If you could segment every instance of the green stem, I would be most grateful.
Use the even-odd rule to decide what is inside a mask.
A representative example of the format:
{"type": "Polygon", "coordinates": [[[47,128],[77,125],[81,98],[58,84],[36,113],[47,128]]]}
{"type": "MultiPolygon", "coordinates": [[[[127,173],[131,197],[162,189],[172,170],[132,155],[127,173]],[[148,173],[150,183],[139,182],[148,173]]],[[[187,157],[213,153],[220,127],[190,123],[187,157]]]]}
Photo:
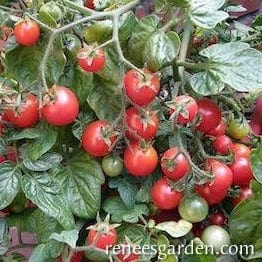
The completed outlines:
{"type": "Polygon", "coordinates": [[[198,70],[203,70],[209,68],[211,68],[209,67],[211,66],[206,63],[196,63],[188,62],[180,60],[177,60],[177,66],[182,67],[191,68],[189,69],[200,71],[198,70]]]}

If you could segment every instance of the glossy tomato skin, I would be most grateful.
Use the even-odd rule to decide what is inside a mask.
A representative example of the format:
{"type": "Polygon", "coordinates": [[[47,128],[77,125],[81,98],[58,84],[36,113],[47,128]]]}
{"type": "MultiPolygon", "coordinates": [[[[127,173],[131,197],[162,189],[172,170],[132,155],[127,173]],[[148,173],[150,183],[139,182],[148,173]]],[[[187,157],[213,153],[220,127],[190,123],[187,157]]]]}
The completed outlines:
{"type": "Polygon", "coordinates": [[[210,216],[209,223],[212,225],[225,226],[227,223],[227,219],[223,213],[217,212],[219,213],[214,213],[210,216]]]}
{"type": "Polygon", "coordinates": [[[81,252],[75,252],[73,256],[71,258],[70,262],[81,262],[83,260],[84,256],[84,251],[79,251],[81,252]]]}
{"type": "Polygon", "coordinates": [[[24,102],[23,100],[22,102],[18,109],[18,113],[10,109],[8,109],[5,113],[5,114],[9,121],[11,123],[15,126],[21,128],[26,128],[33,127],[39,120],[39,104],[37,99],[36,96],[35,96],[31,94],[27,94],[27,95],[24,102]]]}
{"type": "Polygon", "coordinates": [[[33,21],[26,19],[28,20],[24,20],[15,25],[14,30],[14,34],[16,41],[20,44],[24,46],[31,46],[37,43],[40,36],[40,29],[37,23],[33,21]]]}
{"type": "Polygon", "coordinates": [[[104,156],[110,153],[110,147],[114,142],[116,138],[116,136],[112,134],[108,134],[109,138],[105,133],[111,132],[111,129],[110,124],[106,121],[98,120],[92,122],[85,127],[82,137],[82,145],[84,149],[88,154],[92,156],[99,157],[104,156]]]}
{"type": "Polygon", "coordinates": [[[218,105],[213,101],[210,99],[204,98],[202,99],[197,101],[198,108],[198,112],[201,118],[200,122],[196,128],[197,130],[202,132],[205,134],[210,131],[216,128],[220,123],[222,118],[221,111],[218,105]]]}
{"type": "Polygon", "coordinates": [[[180,215],[183,219],[193,223],[200,222],[204,220],[207,217],[209,209],[207,202],[202,198],[198,196],[187,196],[183,198],[182,198],[180,202],[178,207],[178,211],[180,215]]]}
{"type": "Polygon", "coordinates": [[[213,146],[217,152],[223,155],[227,155],[231,149],[233,145],[233,142],[230,137],[229,137],[225,135],[221,135],[221,136],[216,137],[214,141],[213,142],[213,146]]]}
{"type": "Polygon", "coordinates": [[[142,107],[146,106],[152,102],[155,98],[159,92],[160,88],[160,79],[155,75],[145,70],[144,76],[143,77],[140,73],[133,69],[127,72],[124,77],[124,88],[127,96],[130,100],[133,103],[137,105],[142,107]]]}
{"type": "Polygon", "coordinates": [[[250,157],[250,155],[251,151],[249,147],[243,144],[239,143],[235,143],[231,148],[231,150],[235,157],[248,157],[246,158],[250,157]]]}
{"type": "Polygon", "coordinates": [[[162,156],[160,161],[163,174],[170,179],[176,181],[180,179],[186,175],[189,172],[190,168],[189,164],[187,160],[178,147],[173,147],[164,152],[162,156]]]}
{"type": "Polygon", "coordinates": [[[236,139],[242,139],[248,135],[250,130],[249,125],[246,120],[237,119],[233,119],[233,120],[228,121],[227,126],[227,131],[230,136],[236,139]]]}
{"type": "Polygon", "coordinates": [[[230,165],[229,166],[233,174],[233,185],[237,185],[244,188],[249,186],[249,184],[251,180],[253,177],[253,173],[251,169],[250,163],[250,159],[246,157],[235,157],[235,158],[232,164],[230,165]]]}
{"type": "Polygon", "coordinates": [[[250,189],[252,188],[243,188],[240,195],[238,197],[234,198],[231,199],[231,201],[234,207],[235,206],[239,204],[239,203],[252,196],[253,194],[252,190],[250,189]]]}
{"type": "Polygon", "coordinates": [[[155,137],[158,129],[159,123],[157,115],[153,112],[149,110],[144,110],[143,112],[139,112],[139,110],[134,107],[129,107],[126,111],[126,122],[128,129],[126,133],[127,137],[133,140],[138,140],[142,139],[151,140],[155,137]]]}
{"type": "Polygon", "coordinates": [[[124,162],[126,169],[131,175],[138,176],[145,176],[149,175],[156,169],[158,162],[158,156],[156,151],[153,147],[149,145],[144,148],[142,148],[138,142],[133,142],[125,149],[124,154],[124,162]]]}
{"type": "Polygon", "coordinates": [[[116,230],[113,228],[107,231],[109,232],[101,233],[101,234],[98,238],[95,244],[94,241],[96,240],[98,233],[98,231],[91,229],[88,234],[87,239],[87,240],[88,245],[95,245],[95,247],[106,250],[108,248],[111,246],[114,246],[117,242],[117,238],[118,236],[116,230]]]}
{"type": "Polygon", "coordinates": [[[197,185],[197,190],[198,194],[206,200],[210,205],[217,204],[219,204],[226,197],[228,188],[232,185],[233,179],[233,175],[231,171],[228,166],[224,163],[220,161],[212,159],[208,159],[210,160],[207,160],[205,170],[208,172],[212,172],[214,176],[214,180],[203,185],[197,185]]]}
{"type": "Polygon", "coordinates": [[[153,202],[159,209],[164,210],[169,210],[173,209],[177,207],[183,195],[181,192],[178,192],[174,191],[165,178],[162,178],[155,182],[155,183],[151,189],[151,198],[153,202]]]}
{"type": "Polygon", "coordinates": [[[222,118],[218,126],[214,129],[207,132],[206,131],[206,135],[216,137],[218,136],[225,135],[226,131],[226,124],[224,119],[222,118]]]}
{"type": "Polygon", "coordinates": [[[177,123],[183,125],[194,121],[197,115],[198,109],[198,107],[196,101],[191,96],[185,95],[179,95],[181,96],[177,96],[174,101],[174,105],[175,109],[171,109],[169,113],[173,113],[176,109],[177,108],[180,112],[177,117],[177,123]]]}
{"type": "Polygon", "coordinates": [[[82,69],[83,69],[88,72],[92,72],[95,73],[100,71],[104,68],[106,61],[106,57],[105,53],[103,49],[100,48],[94,51],[87,49],[89,50],[82,50],[78,55],[78,63],[82,69]]]}
{"type": "Polygon", "coordinates": [[[115,177],[121,174],[123,170],[123,160],[118,156],[109,155],[109,156],[104,157],[101,164],[103,170],[106,175],[110,177],[115,177]]]}
{"type": "Polygon", "coordinates": [[[95,9],[94,0],[87,0],[85,1],[85,5],[87,8],[94,9],[95,9]]]}
{"type": "Polygon", "coordinates": [[[124,243],[121,250],[117,256],[117,259],[118,257],[119,261],[124,262],[138,262],[140,257],[138,254],[132,253],[132,243],[124,243]]]}
{"type": "Polygon", "coordinates": [[[67,125],[71,123],[77,118],[79,111],[79,103],[77,98],[73,91],[72,92],[69,88],[62,86],[55,86],[49,91],[51,95],[52,94],[54,93],[54,100],[47,104],[43,106],[42,110],[41,108],[42,117],[49,123],[56,126],[62,126],[67,125]]]}

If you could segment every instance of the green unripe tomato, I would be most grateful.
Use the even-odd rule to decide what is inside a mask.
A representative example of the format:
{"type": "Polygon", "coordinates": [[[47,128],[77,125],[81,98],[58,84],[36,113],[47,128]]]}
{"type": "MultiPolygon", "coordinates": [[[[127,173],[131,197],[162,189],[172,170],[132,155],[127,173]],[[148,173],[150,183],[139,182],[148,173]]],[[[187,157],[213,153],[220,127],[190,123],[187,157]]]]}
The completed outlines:
{"type": "Polygon", "coordinates": [[[42,6],[41,7],[39,11],[40,14],[46,14],[52,17],[56,21],[60,19],[61,19],[63,14],[61,8],[53,1],[51,1],[46,3],[42,6]]]}
{"type": "Polygon", "coordinates": [[[120,175],[123,170],[123,161],[120,157],[116,156],[109,155],[109,156],[104,157],[102,161],[102,168],[104,172],[107,176],[114,177],[120,175]]]}
{"type": "Polygon", "coordinates": [[[71,58],[77,60],[77,55],[81,49],[81,42],[77,36],[69,33],[64,35],[64,41],[66,52],[71,58]]]}
{"type": "Polygon", "coordinates": [[[230,136],[236,139],[242,139],[248,135],[250,130],[250,129],[249,125],[247,121],[242,119],[232,119],[234,120],[229,120],[227,124],[227,132],[228,132],[230,136]]]}
{"type": "MultiPolygon", "coordinates": [[[[221,227],[216,225],[212,225],[205,228],[201,236],[201,240],[207,245],[209,245],[213,247],[214,251],[219,253],[223,247],[223,249],[224,249],[225,246],[229,246],[231,243],[230,237],[227,231],[221,227]]],[[[227,251],[225,250],[223,250],[223,251],[227,251]]]]}
{"type": "Polygon", "coordinates": [[[180,202],[178,207],[178,211],[180,215],[183,219],[193,223],[199,222],[204,220],[207,216],[208,215],[209,207],[205,199],[202,198],[198,196],[193,196],[189,197],[184,197],[180,202]]]}

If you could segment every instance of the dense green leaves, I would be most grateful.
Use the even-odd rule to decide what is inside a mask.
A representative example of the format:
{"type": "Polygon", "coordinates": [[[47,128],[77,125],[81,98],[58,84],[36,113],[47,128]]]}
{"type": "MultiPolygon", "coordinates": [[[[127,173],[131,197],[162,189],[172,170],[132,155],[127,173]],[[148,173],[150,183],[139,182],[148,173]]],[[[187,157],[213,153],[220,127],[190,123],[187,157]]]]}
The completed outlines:
{"type": "Polygon", "coordinates": [[[116,197],[106,199],[103,205],[103,209],[108,213],[112,215],[111,217],[112,221],[119,223],[123,221],[131,223],[135,223],[139,221],[139,216],[144,215],[148,215],[149,211],[147,205],[143,204],[135,204],[132,208],[128,208],[121,199],[122,198],[116,197]]]}
{"type": "Polygon", "coordinates": [[[50,174],[46,172],[37,172],[33,173],[28,173],[23,176],[22,181],[22,188],[27,198],[37,205],[41,210],[50,216],[56,218],[59,223],[66,229],[70,229],[74,227],[74,219],[70,210],[66,202],[62,198],[62,188],[60,183],[55,179],[53,174],[50,174]]]}
{"type": "Polygon", "coordinates": [[[0,210],[6,207],[11,203],[18,193],[20,189],[20,181],[22,174],[20,169],[13,164],[7,163],[5,163],[0,165],[0,200],[1,198],[0,205],[0,210]]]}
{"type": "MultiPolygon", "coordinates": [[[[40,70],[40,66],[39,66],[42,61],[47,45],[47,39],[43,38],[39,44],[32,47],[23,47],[16,44],[13,38],[10,38],[9,44],[7,45],[5,59],[6,57],[6,72],[10,77],[15,79],[20,82],[23,86],[27,88],[31,86],[39,81],[40,70]]],[[[47,65],[45,69],[46,75],[47,80],[50,85],[58,82],[59,77],[62,75],[66,61],[63,51],[62,46],[61,39],[57,37],[57,40],[53,43],[51,52],[48,58],[47,65]]]]}
{"type": "Polygon", "coordinates": [[[253,172],[254,176],[258,182],[260,182],[262,185],[262,146],[258,147],[260,148],[254,149],[252,150],[251,155],[251,165],[253,172]]]}
{"type": "Polygon", "coordinates": [[[194,74],[191,78],[191,86],[198,94],[207,95],[217,94],[223,90],[225,84],[240,92],[254,91],[262,86],[262,67],[260,66],[262,62],[262,54],[258,51],[251,48],[248,44],[239,42],[233,42],[231,43],[214,45],[205,49],[200,52],[201,56],[208,58],[208,61],[201,66],[204,66],[204,71],[194,74]]]}
{"type": "Polygon", "coordinates": [[[67,231],[63,231],[59,233],[55,233],[51,234],[50,239],[53,239],[58,241],[59,242],[68,244],[70,247],[74,248],[76,247],[76,243],[78,239],[78,234],[80,233],[76,230],[71,230],[67,231]]]}
{"type": "Polygon", "coordinates": [[[166,34],[163,32],[158,32],[154,34],[148,39],[148,40],[145,45],[143,53],[143,62],[147,64],[149,68],[153,71],[157,71],[164,66],[169,64],[174,60],[178,53],[180,46],[180,41],[179,36],[175,33],[174,32],[166,34]]]}
{"type": "Polygon", "coordinates": [[[190,19],[195,25],[206,29],[210,29],[214,28],[217,24],[228,18],[228,14],[226,12],[219,10],[225,3],[225,0],[190,0],[192,1],[188,1],[190,6],[188,11],[190,19]]]}
{"type": "Polygon", "coordinates": [[[54,175],[56,179],[63,187],[63,194],[64,198],[69,206],[72,213],[77,216],[83,218],[93,218],[98,211],[100,207],[101,201],[101,186],[104,182],[104,176],[101,167],[98,162],[94,160],[89,158],[87,154],[82,153],[77,155],[72,159],[68,162],[66,167],[61,167],[54,175]]]}
{"type": "Polygon", "coordinates": [[[262,258],[262,223],[261,219],[262,213],[262,196],[261,191],[256,193],[254,196],[247,199],[238,205],[236,207],[232,212],[230,216],[229,225],[230,233],[233,243],[238,244],[253,245],[255,250],[255,254],[251,254],[252,249],[249,249],[250,254],[243,254],[241,255],[251,258],[262,258]]]}
{"type": "Polygon", "coordinates": [[[146,17],[139,21],[137,25],[134,29],[130,39],[128,43],[128,49],[129,53],[132,58],[137,64],[142,65],[142,55],[141,51],[144,50],[144,47],[146,43],[149,38],[157,29],[157,27],[159,23],[159,19],[156,15],[151,15],[146,17]]]}

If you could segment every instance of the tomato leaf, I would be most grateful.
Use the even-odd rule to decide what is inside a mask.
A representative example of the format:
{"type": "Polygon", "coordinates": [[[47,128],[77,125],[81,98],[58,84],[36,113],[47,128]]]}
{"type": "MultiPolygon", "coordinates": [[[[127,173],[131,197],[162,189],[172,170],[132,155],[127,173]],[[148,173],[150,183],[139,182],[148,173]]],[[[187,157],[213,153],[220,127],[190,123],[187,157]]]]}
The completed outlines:
{"type": "Polygon", "coordinates": [[[68,244],[71,248],[75,248],[76,247],[76,243],[78,239],[79,235],[79,232],[76,230],[70,230],[68,231],[63,231],[59,233],[55,233],[51,234],[50,239],[53,239],[59,242],[68,244]]]}
{"type": "Polygon", "coordinates": [[[262,14],[258,15],[252,23],[252,27],[262,27],[262,14]]]}
{"type": "Polygon", "coordinates": [[[87,101],[89,105],[94,111],[99,119],[103,120],[114,121],[117,117],[119,114],[121,110],[121,96],[120,94],[121,90],[121,86],[109,83],[106,81],[96,76],[95,81],[95,86],[89,94],[88,93],[87,101]]]}
{"type": "Polygon", "coordinates": [[[4,255],[8,250],[9,246],[9,240],[8,227],[6,222],[5,219],[1,218],[0,221],[0,255],[4,255]]]}
{"type": "Polygon", "coordinates": [[[171,63],[176,57],[178,53],[180,45],[180,40],[178,35],[174,32],[166,34],[163,32],[156,32],[149,38],[144,47],[143,54],[142,52],[143,59],[143,63],[148,65],[147,66],[153,71],[157,71],[161,68],[171,63]]]}
{"type": "Polygon", "coordinates": [[[188,1],[189,5],[189,12],[188,10],[189,17],[193,24],[194,24],[199,27],[207,29],[211,29],[213,28],[219,23],[227,19],[229,15],[226,12],[218,10],[225,4],[225,0],[190,0],[192,1],[188,1]]]}
{"type": "Polygon", "coordinates": [[[155,227],[156,229],[167,232],[170,236],[174,238],[178,238],[184,236],[190,232],[193,226],[190,222],[180,219],[178,222],[172,221],[168,221],[161,223],[157,224],[155,227]]]}
{"type": "Polygon", "coordinates": [[[209,59],[207,60],[205,71],[194,74],[191,78],[191,86],[196,92],[202,95],[213,95],[218,93],[223,90],[225,84],[240,92],[254,91],[262,86],[262,66],[258,66],[262,64],[262,54],[245,43],[235,42],[224,44],[217,44],[209,47],[201,51],[199,54],[209,59]]]}
{"type": "Polygon", "coordinates": [[[93,74],[82,70],[74,64],[72,64],[67,67],[70,67],[65,70],[65,72],[59,82],[62,86],[70,87],[76,95],[80,104],[81,105],[85,103],[87,97],[89,92],[93,89],[94,86],[93,81],[93,74]]]}
{"type": "Polygon", "coordinates": [[[27,144],[26,147],[28,153],[28,157],[32,160],[34,161],[39,159],[40,157],[51,149],[55,143],[57,139],[57,128],[48,124],[44,122],[40,122],[36,127],[36,129],[38,133],[38,137],[27,144]]]}
{"type": "MultiPolygon", "coordinates": [[[[262,258],[262,223],[261,219],[262,213],[262,194],[256,192],[255,195],[243,201],[238,205],[234,208],[230,215],[229,223],[230,235],[232,240],[234,244],[241,245],[253,245],[254,249],[254,253],[246,254],[246,258],[262,258]]],[[[251,248],[249,248],[248,252],[252,252],[251,248]]],[[[262,186],[260,184],[260,189],[262,186]]]]}
{"type": "Polygon", "coordinates": [[[39,131],[37,129],[33,128],[27,128],[25,129],[21,130],[23,131],[12,132],[8,138],[9,141],[15,141],[25,139],[37,139],[39,136],[39,131]]]}
{"type": "Polygon", "coordinates": [[[42,171],[46,171],[55,167],[60,163],[63,159],[62,155],[56,153],[50,152],[48,152],[40,157],[37,161],[33,161],[27,158],[23,160],[23,165],[28,169],[32,171],[40,172],[42,171]]]}
{"type": "Polygon", "coordinates": [[[55,218],[65,229],[70,229],[74,227],[74,219],[72,214],[66,202],[62,198],[62,189],[61,185],[55,180],[54,175],[46,172],[28,173],[23,176],[21,184],[24,192],[27,198],[37,205],[41,210],[50,216],[55,218]]]}
{"type": "Polygon", "coordinates": [[[252,150],[251,153],[251,166],[253,173],[254,176],[258,182],[262,184],[262,146],[261,146],[257,148],[252,150]]]}
{"type": "Polygon", "coordinates": [[[189,0],[157,0],[155,6],[156,4],[156,10],[159,11],[165,8],[177,7],[188,8],[189,6],[189,0]]]}
{"type": "MultiPolygon", "coordinates": [[[[20,82],[24,87],[29,87],[33,84],[35,84],[39,81],[40,69],[39,65],[42,61],[47,45],[47,39],[44,37],[38,44],[31,47],[24,47],[15,43],[14,39],[11,38],[6,46],[6,51],[5,55],[6,63],[6,74],[20,82]]],[[[55,42],[53,43],[51,52],[45,69],[47,81],[50,85],[58,82],[59,78],[62,74],[66,63],[66,59],[63,52],[63,48],[61,38],[57,38],[55,42]]]]}
{"type": "Polygon", "coordinates": [[[4,163],[0,165],[0,200],[1,198],[0,205],[0,210],[1,210],[9,205],[14,199],[20,190],[20,179],[22,176],[21,170],[14,165],[15,164],[8,163],[4,163]]]}
{"type": "Polygon", "coordinates": [[[48,242],[38,245],[33,251],[30,257],[29,258],[29,262],[43,262],[50,261],[51,258],[53,262],[53,259],[59,256],[62,252],[64,246],[63,245],[63,244],[57,241],[52,240],[48,242]]]}
{"type": "Polygon", "coordinates": [[[131,223],[135,223],[139,221],[139,216],[142,215],[148,215],[149,211],[147,205],[143,204],[135,204],[131,209],[126,206],[120,197],[114,197],[112,198],[106,199],[103,205],[103,207],[104,211],[112,215],[111,217],[112,221],[117,222],[115,223],[120,223],[123,221],[131,223]]]}
{"type": "Polygon", "coordinates": [[[101,167],[98,162],[92,159],[86,154],[80,153],[70,160],[65,167],[59,169],[54,175],[56,178],[56,180],[62,184],[64,193],[64,197],[67,201],[72,213],[77,216],[83,218],[93,218],[99,210],[101,203],[101,186],[104,182],[104,175],[102,171],[101,167]]]}
{"type": "Polygon", "coordinates": [[[118,191],[122,200],[124,203],[128,208],[132,208],[135,204],[136,201],[137,187],[134,179],[129,176],[125,175],[124,177],[120,177],[112,178],[109,182],[108,184],[110,188],[115,189],[115,187],[118,191]]]}
{"type": "Polygon", "coordinates": [[[134,29],[138,22],[138,21],[135,15],[132,11],[130,11],[128,12],[123,14],[120,19],[119,35],[119,39],[121,43],[122,44],[126,44],[126,43],[129,39],[134,29]]]}
{"type": "Polygon", "coordinates": [[[128,51],[131,57],[137,64],[142,66],[143,65],[142,56],[142,52],[140,51],[144,50],[145,45],[150,36],[155,32],[156,32],[158,24],[159,24],[159,18],[155,15],[150,15],[140,20],[134,29],[130,39],[128,43],[128,51]]]}

